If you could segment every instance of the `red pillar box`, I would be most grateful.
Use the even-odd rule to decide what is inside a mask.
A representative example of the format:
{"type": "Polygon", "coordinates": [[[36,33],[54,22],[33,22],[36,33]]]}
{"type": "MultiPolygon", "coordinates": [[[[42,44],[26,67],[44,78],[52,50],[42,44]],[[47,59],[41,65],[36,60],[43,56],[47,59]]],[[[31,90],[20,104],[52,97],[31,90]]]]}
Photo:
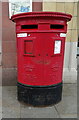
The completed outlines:
{"type": "Polygon", "coordinates": [[[17,65],[18,71],[18,81],[17,85],[18,89],[18,100],[23,101],[29,104],[36,105],[48,105],[57,103],[61,100],[62,96],[62,81],[63,67],[64,53],[65,45],[65,41],[67,29],[67,22],[70,21],[72,16],[69,14],[60,13],[56,12],[30,12],[28,13],[23,13],[15,15],[12,16],[12,21],[16,23],[16,29],[17,49],[17,56],[18,62],[17,60],[18,66],[17,65]]]}

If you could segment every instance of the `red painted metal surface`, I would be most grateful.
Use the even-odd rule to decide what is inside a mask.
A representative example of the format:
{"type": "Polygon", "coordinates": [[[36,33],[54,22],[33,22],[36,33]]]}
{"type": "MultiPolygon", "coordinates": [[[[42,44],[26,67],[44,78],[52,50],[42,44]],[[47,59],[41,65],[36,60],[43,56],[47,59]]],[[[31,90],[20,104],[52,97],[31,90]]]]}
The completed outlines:
{"type": "Polygon", "coordinates": [[[19,14],[12,16],[11,20],[12,19],[15,23],[16,21],[16,30],[17,48],[17,54],[18,62],[17,60],[18,66],[18,82],[25,85],[40,86],[45,86],[54,85],[62,82],[63,64],[64,57],[65,41],[65,35],[67,31],[67,22],[72,19],[71,18],[72,16],[68,14],[61,13],[55,12],[31,12],[27,13],[19,14]]]}

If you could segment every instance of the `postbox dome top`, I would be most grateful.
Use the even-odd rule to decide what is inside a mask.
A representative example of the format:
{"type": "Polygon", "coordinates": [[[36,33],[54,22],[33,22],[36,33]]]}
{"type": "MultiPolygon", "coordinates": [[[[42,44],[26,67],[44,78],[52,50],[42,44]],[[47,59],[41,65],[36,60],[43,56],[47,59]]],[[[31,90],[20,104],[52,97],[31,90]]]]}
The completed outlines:
{"type": "Polygon", "coordinates": [[[72,15],[59,12],[25,12],[27,13],[22,13],[13,15],[11,18],[12,21],[14,21],[21,18],[25,18],[32,17],[30,18],[35,17],[54,17],[52,18],[56,17],[54,18],[60,18],[61,19],[62,18],[68,21],[70,21],[72,17],[72,15]]]}

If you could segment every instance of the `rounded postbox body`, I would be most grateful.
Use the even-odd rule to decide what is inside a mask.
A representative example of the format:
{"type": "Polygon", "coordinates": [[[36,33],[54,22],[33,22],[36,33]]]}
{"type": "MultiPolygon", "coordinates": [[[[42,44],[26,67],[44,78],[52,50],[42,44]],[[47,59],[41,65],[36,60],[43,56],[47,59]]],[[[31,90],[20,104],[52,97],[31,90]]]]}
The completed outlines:
{"type": "Polygon", "coordinates": [[[12,16],[12,21],[16,22],[16,29],[17,49],[17,56],[18,80],[18,85],[17,83],[18,89],[18,99],[21,100],[22,100],[33,105],[48,105],[56,103],[60,101],[61,100],[62,92],[62,79],[63,67],[64,53],[65,45],[65,41],[67,30],[67,22],[70,21],[72,16],[68,14],[61,13],[55,12],[31,12],[27,13],[23,13],[15,15],[12,16]]]}

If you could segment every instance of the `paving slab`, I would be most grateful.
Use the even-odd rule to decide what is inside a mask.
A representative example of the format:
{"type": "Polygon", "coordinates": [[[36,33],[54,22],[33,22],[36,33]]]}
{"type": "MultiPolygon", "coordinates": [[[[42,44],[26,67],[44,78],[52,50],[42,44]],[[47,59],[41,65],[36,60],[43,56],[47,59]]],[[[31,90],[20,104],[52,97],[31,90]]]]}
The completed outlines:
{"type": "Polygon", "coordinates": [[[17,97],[16,93],[17,95],[16,87],[14,86],[5,86],[4,88],[3,86],[2,92],[3,96],[2,94],[2,114],[3,118],[20,118],[20,104],[17,100],[17,99],[16,95],[17,97]]]}
{"type": "Polygon", "coordinates": [[[69,113],[61,115],[61,118],[77,118],[77,114],[67,114],[69,113]]]}
{"type": "Polygon", "coordinates": [[[59,116],[54,106],[46,107],[31,107],[26,105],[22,103],[21,106],[21,118],[59,118],[59,116]]]}
{"type": "Polygon", "coordinates": [[[67,84],[65,85],[64,83],[63,92],[62,101],[56,105],[55,106],[58,111],[61,118],[77,118],[77,92],[76,88],[77,90],[77,85],[75,84],[67,84]]]}
{"type": "Polygon", "coordinates": [[[62,91],[63,96],[73,96],[77,98],[77,84],[63,84],[63,91],[62,89],[63,93],[62,91]]]}

